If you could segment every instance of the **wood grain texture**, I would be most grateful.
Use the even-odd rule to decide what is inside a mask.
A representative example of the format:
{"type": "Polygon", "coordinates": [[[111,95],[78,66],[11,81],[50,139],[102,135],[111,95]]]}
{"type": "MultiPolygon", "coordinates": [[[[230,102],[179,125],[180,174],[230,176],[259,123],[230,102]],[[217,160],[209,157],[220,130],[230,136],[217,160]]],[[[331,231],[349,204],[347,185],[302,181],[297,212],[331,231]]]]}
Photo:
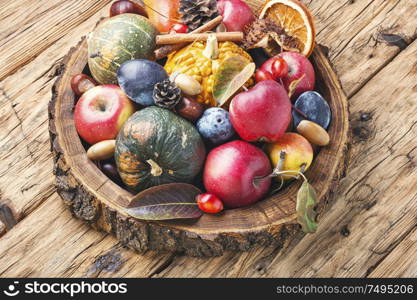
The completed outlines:
{"type": "Polygon", "coordinates": [[[369,277],[377,278],[384,277],[400,277],[417,278],[417,261],[416,257],[417,249],[417,227],[412,232],[402,240],[400,244],[396,247],[394,249],[369,275],[369,277]]]}
{"type": "MultiPolygon", "coordinates": [[[[4,204],[10,207],[17,221],[28,215],[40,204],[55,192],[53,175],[51,171],[53,164],[51,158],[48,131],[44,129],[48,126],[48,114],[46,108],[51,96],[51,89],[57,75],[59,75],[62,58],[68,50],[68,44],[73,44],[80,40],[79,32],[89,32],[95,25],[98,19],[108,13],[107,7],[96,12],[94,16],[88,20],[80,23],[76,29],[52,45],[48,49],[37,54],[35,59],[22,67],[12,76],[6,78],[0,82],[0,122],[2,126],[0,133],[0,158],[2,162],[0,166],[0,204],[4,204]]],[[[16,48],[21,47],[20,43],[14,43],[16,48]]],[[[41,12],[34,11],[35,16],[41,12]]]]}
{"type": "Polygon", "coordinates": [[[0,58],[0,80],[13,73],[22,66],[35,58],[37,53],[42,52],[78,25],[94,15],[97,11],[109,4],[111,0],[90,0],[80,1],[74,0],[66,1],[62,0],[42,1],[37,1],[37,5],[32,9],[33,1],[22,0],[12,1],[19,6],[12,6],[20,10],[25,9],[32,14],[29,19],[20,17],[16,19],[14,14],[5,17],[1,21],[7,24],[6,28],[13,28],[13,32],[6,32],[4,37],[0,46],[0,51],[3,55],[0,58]],[[14,41],[17,39],[23,43],[17,49],[14,41]]]}
{"type": "Polygon", "coordinates": [[[170,259],[170,255],[161,255],[154,252],[150,252],[141,256],[135,255],[130,251],[123,249],[111,236],[91,230],[89,226],[75,219],[65,207],[58,195],[56,193],[32,213],[30,218],[25,218],[9,233],[2,237],[0,245],[0,277],[71,277],[75,276],[82,277],[101,277],[124,276],[129,273],[142,274],[153,274],[170,259]]]}
{"type": "MultiPolygon", "coordinates": [[[[397,73],[383,72],[393,61],[398,60],[396,67],[408,66],[416,59],[409,56],[401,56],[401,49],[383,42],[375,44],[372,39],[362,48],[356,49],[376,34],[378,28],[395,27],[388,32],[404,35],[408,45],[414,41],[417,19],[413,17],[415,0],[390,1],[353,1],[305,0],[306,4],[313,12],[318,30],[318,42],[328,47],[331,60],[341,80],[342,85],[350,97],[362,89],[363,93],[351,103],[351,119],[356,121],[355,142],[352,146],[351,167],[356,173],[346,179],[355,190],[342,196],[338,190],[330,199],[337,204],[343,196],[343,203],[331,210],[331,220],[338,220],[335,216],[340,213],[343,223],[326,222],[331,225],[332,231],[323,231],[312,237],[294,236],[282,251],[271,246],[240,254],[228,252],[222,257],[214,259],[198,259],[160,255],[151,252],[141,255],[118,247],[117,241],[112,236],[106,236],[104,244],[97,241],[103,236],[71,217],[53,189],[52,160],[48,142],[46,105],[51,96],[50,90],[56,74],[55,63],[92,28],[99,18],[107,14],[106,8],[97,11],[89,18],[61,35],[59,25],[53,28],[61,37],[51,44],[44,32],[33,32],[32,40],[45,41],[50,45],[40,47],[33,45],[36,51],[30,51],[34,59],[17,60],[11,69],[18,70],[0,82],[10,100],[0,95],[0,153],[2,161],[0,165],[0,203],[6,202],[21,213],[20,223],[0,239],[0,273],[21,276],[28,275],[25,269],[38,270],[32,274],[39,276],[85,276],[94,261],[103,255],[105,261],[113,261],[106,254],[114,249],[121,252],[124,264],[120,270],[108,273],[104,270],[88,276],[168,277],[203,276],[226,277],[300,274],[312,264],[321,266],[316,276],[342,275],[349,276],[370,272],[369,276],[415,276],[417,253],[414,240],[409,240],[412,219],[401,222],[404,212],[408,210],[407,197],[394,191],[413,181],[400,175],[384,183],[394,185],[387,195],[377,185],[378,179],[387,176],[386,169],[398,168],[407,163],[411,171],[416,169],[406,156],[415,156],[397,143],[390,154],[397,159],[379,167],[375,152],[368,161],[366,151],[380,150],[382,160],[386,139],[367,139],[367,132],[389,135],[397,141],[415,132],[408,121],[410,106],[400,106],[402,98],[409,98],[417,92],[412,72],[399,78],[397,73]],[[381,91],[377,80],[369,85],[370,79],[381,72],[391,86],[398,81],[404,81],[404,87],[408,94],[368,97],[367,89],[381,91]],[[388,232],[375,237],[376,231],[368,232],[371,225],[378,227],[380,220],[372,217],[382,213],[392,224],[388,232]],[[388,102],[398,102],[398,107],[388,115],[378,115],[376,128],[372,113],[377,106],[383,106],[388,102]],[[362,215],[377,205],[380,197],[386,199],[371,213],[366,227],[359,226],[355,215],[364,220],[362,215]],[[382,252],[372,253],[367,242],[369,236],[380,244],[388,237],[382,252]],[[344,251],[343,241],[354,233],[358,249],[351,255],[352,240],[344,251]],[[68,242],[80,229],[89,242],[68,242]],[[332,242],[340,240],[336,246],[325,249],[327,234],[332,234],[332,242]],[[384,206],[387,202],[401,205],[402,209],[390,211],[384,206]],[[332,257],[334,252],[338,252],[337,257],[342,263],[326,262],[326,257],[332,257]],[[58,247],[50,247],[51,237],[56,245],[71,245],[71,251],[58,247]],[[362,113],[369,113],[373,118],[366,122],[360,121],[362,113]],[[321,255],[309,254],[316,246],[323,250],[321,255]],[[296,267],[292,266],[298,255],[301,259],[307,255],[296,267]],[[21,193],[20,189],[30,187],[30,182],[38,184],[21,193]],[[351,264],[360,263],[353,271],[350,275],[351,264]],[[22,240],[28,231],[32,232],[29,239],[22,240]],[[31,258],[35,251],[38,258],[34,262],[31,258]],[[367,172],[371,178],[365,181],[364,176],[367,172]],[[397,177],[401,179],[399,185],[394,184],[397,177]],[[344,214],[353,207],[355,212],[344,214]],[[13,105],[21,122],[12,110],[13,105]],[[374,4],[382,4],[382,11],[374,4]],[[78,258],[71,253],[81,253],[78,258]],[[341,261],[343,253],[348,257],[341,261]],[[44,263],[52,267],[44,269],[44,263]],[[397,130],[390,135],[392,127],[397,130]],[[142,263],[149,268],[141,268],[142,263]],[[30,151],[35,159],[30,158],[30,151]],[[9,261],[15,262],[11,267],[9,261]],[[56,210],[54,204],[61,210],[56,210]]],[[[0,1],[0,35],[2,40],[38,15],[66,18],[62,13],[49,16],[50,11],[40,12],[58,1],[0,1]],[[16,19],[17,26],[10,26],[16,19]]],[[[16,37],[9,41],[9,51],[13,52],[23,47],[30,47],[26,38],[16,37]]],[[[12,55],[2,51],[2,55],[12,55]]]]}

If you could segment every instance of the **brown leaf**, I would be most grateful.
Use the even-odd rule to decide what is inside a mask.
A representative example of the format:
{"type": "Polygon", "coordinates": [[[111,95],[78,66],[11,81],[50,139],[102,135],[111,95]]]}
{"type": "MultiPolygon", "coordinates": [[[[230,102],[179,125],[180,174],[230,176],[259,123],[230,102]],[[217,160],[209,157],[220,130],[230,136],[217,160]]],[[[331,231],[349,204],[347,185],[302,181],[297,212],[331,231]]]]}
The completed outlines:
{"type": "Polygon", "coordinates": [[[159,220],[182,219],[188,219],[199,218],[202,214],[195,200],[196,196],[202,192],[199,189],[193,185],[184,183],[173,183],[169,184],[165,184],[150,188],[136,195],[132,200],[129,207],[124,210],[132,217],[144,220],[159,220]]]}

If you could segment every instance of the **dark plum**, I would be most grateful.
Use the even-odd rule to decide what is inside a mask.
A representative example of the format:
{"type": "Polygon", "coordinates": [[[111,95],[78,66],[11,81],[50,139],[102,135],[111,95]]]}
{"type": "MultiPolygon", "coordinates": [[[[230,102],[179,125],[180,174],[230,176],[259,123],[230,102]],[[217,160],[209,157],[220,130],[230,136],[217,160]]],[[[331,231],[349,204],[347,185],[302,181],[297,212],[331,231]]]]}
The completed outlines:
{"type": "Polygon", "coordinates": [[[199,132],[203,137],[207,141],[214,145],[218,145],[226,142],[230,140],[235,134],[235,132],[229,118],[229,112],[221,108],[213,107],[206,110],[198,121],[197,124],[197,128],[199,132]]]}
{"type": "Polygon", "coordinates": [[[137,60],[131,60],[124,63],[119,68],[117,76],[119,85],[132,101],[144,106],[149,106],[154,105],[153,93],[154,85],[168,78],[168,75],[162,66],[155,62],[147,60],[139,59],[137,60]]]}
{"type": "MultiPolygon", "coordinates": [[[[302,112],[306,116],[308,120],[312,121],[318,124],[322,127],[327,130],[331,121],[331,111],[329,106],[326,100],[318,93],[314,91],[305,92],[299,96],[294,105],[296,109],[302,112]]],[[[294,126],[297,127],[302,120],[306,120],[306,118],[298,113],[295,109],[292,113],[293,117],[294,126]]]]}

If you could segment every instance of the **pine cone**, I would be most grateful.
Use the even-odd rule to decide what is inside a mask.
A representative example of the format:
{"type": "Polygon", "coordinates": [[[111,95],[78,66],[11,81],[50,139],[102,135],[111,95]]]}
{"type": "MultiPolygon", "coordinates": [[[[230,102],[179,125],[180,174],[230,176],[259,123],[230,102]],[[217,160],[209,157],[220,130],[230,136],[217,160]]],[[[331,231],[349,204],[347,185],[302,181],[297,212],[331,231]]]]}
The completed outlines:
{"type": "Polygon", "coordinates": [[[171,109],[175,107],[179,102],[181,98],[181,89],[173,82],[167,79],[154,85],[153,98],[156,105],[162,108],[171,109]]]}
{"type": "Polygon", "coordinates": [[[183,23],[184,23],[188,26],[190,31],[192,31],[205,24],[209,21],[217,17],[218,16],[217,1],[215,0],[180,0],[180,6],[179,10],[182,16],[181,18],[183,23]]]}

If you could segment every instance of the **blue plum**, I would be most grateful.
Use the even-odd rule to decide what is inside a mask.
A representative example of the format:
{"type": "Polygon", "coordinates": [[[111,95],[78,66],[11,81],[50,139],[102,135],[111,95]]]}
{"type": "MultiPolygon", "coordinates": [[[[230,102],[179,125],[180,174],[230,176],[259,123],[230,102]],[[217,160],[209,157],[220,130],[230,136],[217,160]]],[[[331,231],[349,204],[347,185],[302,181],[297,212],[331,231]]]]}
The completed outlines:
{"type": "Polygon", "coordinates": [[[228,141],[235,135],[235,131],[230,121],[229,116],[229,112],[221,108],[213,107],[206,110],[202,116],[197,122],[197,128],[200,133],[204,139],[208,141],[214,145],[218,145],[224,143],[228,141]]]}
{"type": "Polygon", "coordinates": [[[294,126],[297,127],[300,122],[307,119],[296,111],[298,110],[306,115],[308,120],[312,121],[318,124],[325,129],[328,128],[331,121],[331,110],[326,100],[318,93],[314,91],[305,92],[299,96],[294,105],[297,110],[292,111],[294,126]]]}
{"type": "Polygon", "coordinates": [[[117,76],[119,85],[132,101],[144,106],[149,106],[154,105],[153,93],[154,85],[168,78],[168,75],[162,66],[155,62],[147,60],[139,59],[137,60],[131,60],[124,63],[119,68],[117,76]]]}

